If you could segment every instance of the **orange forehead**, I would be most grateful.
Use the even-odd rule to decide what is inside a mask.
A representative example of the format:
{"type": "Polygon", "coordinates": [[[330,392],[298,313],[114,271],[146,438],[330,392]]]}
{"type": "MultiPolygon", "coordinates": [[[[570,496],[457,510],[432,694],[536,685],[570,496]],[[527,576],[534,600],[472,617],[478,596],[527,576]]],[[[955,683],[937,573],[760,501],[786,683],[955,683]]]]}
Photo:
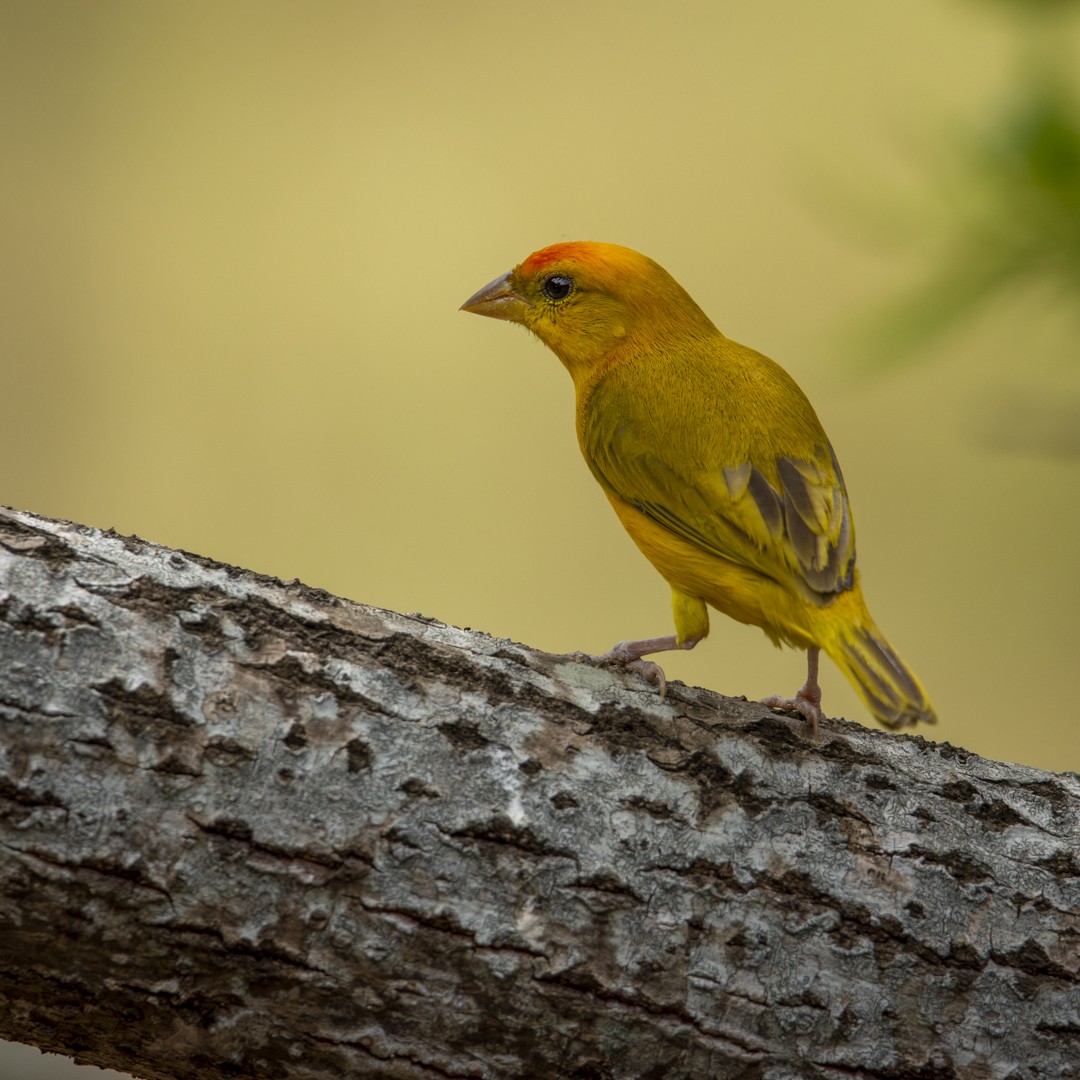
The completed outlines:
{"type": "Polygon", "coordinates": [[[569,261],[581,264],[599,266],[604,265],[611,260],[604,257],[603,251],[612,245],[578,241],[555,244],[533,253],[522,263],[519,269],[526,275],[531,275],[541,271],[551,264],[569,261]]]}

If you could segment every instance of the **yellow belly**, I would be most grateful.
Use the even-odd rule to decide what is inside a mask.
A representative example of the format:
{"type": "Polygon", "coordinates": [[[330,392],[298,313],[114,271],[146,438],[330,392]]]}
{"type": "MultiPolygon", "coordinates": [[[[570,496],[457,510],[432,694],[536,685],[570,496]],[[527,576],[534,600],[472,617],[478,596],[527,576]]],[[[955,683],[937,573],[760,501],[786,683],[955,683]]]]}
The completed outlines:
{"type": "Polygon", "coordinates": [[[756,571],[713,554],[667,530],[612,493],[604,491],[622,523],[644,555],[666,579],[673,591],[677,634],[681,640],[708,632],[707,614],[686,601],[696,597],[735,620],[759,627],[777,644],[785,643],[801,649],[817,646],[828,651],[839,629],[865,608],[857,578],[853,588],[824,604],[799,594],[779,582],[756,571]]]}

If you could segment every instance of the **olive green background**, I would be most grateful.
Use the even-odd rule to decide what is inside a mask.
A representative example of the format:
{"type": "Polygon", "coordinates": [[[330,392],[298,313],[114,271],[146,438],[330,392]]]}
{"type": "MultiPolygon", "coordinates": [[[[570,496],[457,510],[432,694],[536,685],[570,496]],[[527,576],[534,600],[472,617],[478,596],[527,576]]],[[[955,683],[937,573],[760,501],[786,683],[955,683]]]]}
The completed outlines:
{"type": "MultiPolygon", "coordinates": [[[[580,460],[573,433],[571,381],[553,356],[519,329],[457,312],[465,297],[535,249],[562,239],[604,239],[640,249],[669,269],[726,333],[780,360],[808,392],[833,440],[850,488],[866,595],[880,625],[927,685],[942,720],[930,735],[993,757],[1055,769],[1080,768],[1076,694],[1080,584],[1080,458],[1031,448],[1015,431],[1039,427],[1041,402],[1080,400],[1079,327],[1067,301],[1036,289],[1002,296],[891,367],[866,363],[877,311],[932,272],[949,218],[935,192],[958,143],[1008,102],[1017,73],[1018,27],[1001,7],[972,0],[865,0],[657,3],[161,2],[0,2],[0,502],[146,537],[399,611],[415,611],[554,651],[602,651],[619,639],[670,632],[669,590],[631,544],[580,460]]],[[[796,690],[804,676],[803,654],[775,651],[761,632],[716,617],[707,643],[664,662],[669,676],[747,697],[796,690]]],[[[825,711],[869,722],[841,675],[824,664],[825,711]]],[[[26,1051],[5,1076],[68,1076],[70,1065],[26,1051]]]]}

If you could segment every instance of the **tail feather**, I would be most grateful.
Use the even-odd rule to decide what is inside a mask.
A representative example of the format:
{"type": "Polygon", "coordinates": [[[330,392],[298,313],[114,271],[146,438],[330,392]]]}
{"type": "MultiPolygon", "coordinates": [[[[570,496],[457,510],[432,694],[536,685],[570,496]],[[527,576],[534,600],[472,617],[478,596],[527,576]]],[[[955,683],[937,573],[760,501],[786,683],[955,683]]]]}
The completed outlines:
{"type": "Polygon", "coordinates": [[[895,652],[872,621],[866,620],[859,624],[845,627],[829,654],[852,683],[876,719],[889,728],[911,726],[918,722],[936,724],[936,714],[920,682],[895,652]]]}

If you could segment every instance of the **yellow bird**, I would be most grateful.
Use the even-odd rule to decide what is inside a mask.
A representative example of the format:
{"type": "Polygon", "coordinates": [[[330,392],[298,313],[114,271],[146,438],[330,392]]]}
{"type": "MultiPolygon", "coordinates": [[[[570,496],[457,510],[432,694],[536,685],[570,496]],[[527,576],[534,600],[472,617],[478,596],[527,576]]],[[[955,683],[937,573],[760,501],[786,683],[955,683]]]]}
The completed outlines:
{"type": "Polygon", "coordinates": [[[867,610],[856,565],[854,525],[839,464],[816,413],[796,382],[771,359],[724,336],[678,283],[654,261],[631,249],[606,243],[569,242],[540,250],[466,300],[463,310],[522,324],[544,342],[570,371],[576,391],[577,434],[583,456],[628,533],[672,588],[675,635],[617,644],[604,658],[635,666],[664,689],[663,671],[642,657],[663,651],[692,648],[709,633],[708,605],[741,622],[761,627],[773,642],[808,650],[808,678],[794,698],[769,697],[762,704],[803,715],[816,733],[822,714],[817,662],[822,648],[849,678],[872,714],[891,728],[937,719],[920,682],[884,639],[867,610]]]}

